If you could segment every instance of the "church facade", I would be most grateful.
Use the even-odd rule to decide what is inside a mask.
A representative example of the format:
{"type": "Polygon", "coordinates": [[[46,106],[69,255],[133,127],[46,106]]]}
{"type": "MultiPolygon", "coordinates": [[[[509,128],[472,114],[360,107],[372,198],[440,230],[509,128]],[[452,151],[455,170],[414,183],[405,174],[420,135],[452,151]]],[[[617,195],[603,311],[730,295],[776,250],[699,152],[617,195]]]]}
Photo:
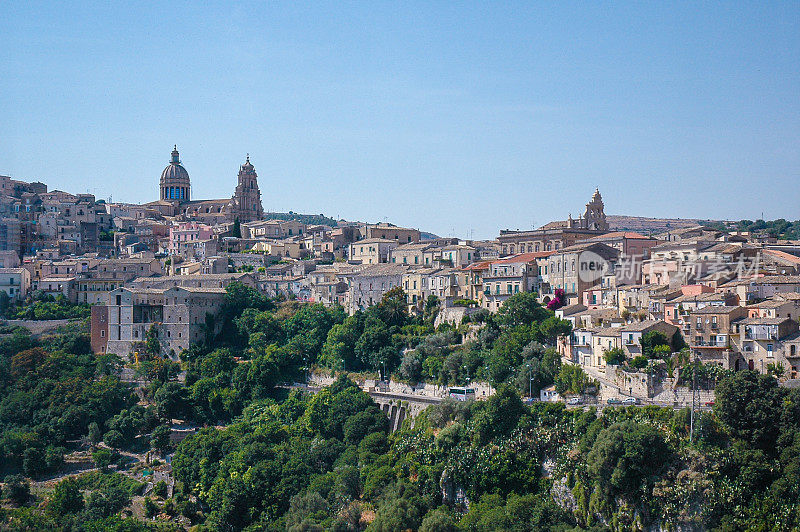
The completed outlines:
{"type": "Polygon", "coordinates": [[[192,220],[212,225],[237,221],[243,223],[262,219],[263,211],[257,174],[247,155],[246,162],[239,167],[238,182],[232,197],[224,199],[199,200],[193,199],[189,174],[181,162],[177,146],[175,146],[168,165],[162,172],[159,184],[159,200],[146,205],[157,210],[163,215],[181,220],[192,220]]]}

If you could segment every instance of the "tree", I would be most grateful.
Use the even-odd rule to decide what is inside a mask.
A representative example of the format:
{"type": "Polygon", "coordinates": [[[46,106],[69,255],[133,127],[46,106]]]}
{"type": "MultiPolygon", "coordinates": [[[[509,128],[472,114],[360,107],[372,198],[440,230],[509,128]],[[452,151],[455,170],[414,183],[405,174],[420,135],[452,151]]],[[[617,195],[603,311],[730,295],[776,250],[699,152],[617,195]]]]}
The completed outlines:
{"type": "Polygon", "coordinates": [[[41,347],[35,347],[21,351],[14,355],[11,359],[11,375],[14,379],[18,379],[28,374],[35,374],[43,364],[48,355],[41,347]]]}
{"type": "Polygon", "coordinates": [[[26,504],[30,497],[30,485],[26,478],[19,474],[15,475],[10,475],[5,477],[4,482],[5,486],[4,495],[18,506],[22,506],[26,504]]]}
{"type": "Polygon", "coordinates": [[[422,358],[420,354],[417,350],[407,351],[403,356],[398,370],[400,378],[412,384],[416,384],[421,379],[422,373],[422,358]]]}
{"type": "Polygon", "coordinates": [[[660,358],[660,356],[664,351],[663,347],[658,351],[654,351],[657,347],[666,346],[667,352],[671,352],[670,345],[670,341],[665,334],[659,331],[651,331],[644,334],[640,339],[640,343],[642,347],[642,354],[648,358],[660,358]]]}
{"type": "Polygon", "coordinates": [[[24,451],[23,468],[25,475],[32,477],[37,477],[46,471],[47,467],[44,450],[37,447],[29,447],[24,451]]]}
{"type": "Polygon", "coordinates": [[[774,444],[779,432],[782,409],[782,399],[784,394],[773,377],[759,374],[753,371],[740,371],[725,376],[717,383],[714,411],[720,420],[733,436],[742,439],[761,449],[774,451],[774,444]]]}
{"type": "Polygon", "coordinates": [[[667,345],[656,345],[652,351],[652,356],[657,359],[668,360],[670,357],[672,352],[672,348],[667,345]]]}
{"type": "Polygon", "coordinates": [[[371,326],[365,329],[363,333],[356,342],[354,350],[357,357],[364,366],[377,370],[380,366],[381,358],[379,352],[390,343],[390,337],[387,328],[380,322],[376,320],[371,326]]]}
{"type": "Polygon", "coordinates": [[[113,449],[119,449],[125,445],[125,438],[121,432],[117,430],[109,430],[104,436],[103,440],[106,445],[113,449]]]}
{"type": "Polygon", "coordinates": [[[146,332],[145,348],[145,352],[151,356],[155,356],[160,355],[161,351],[161,344],[158,335],[158,328],[154,323],[146,332]]]}
{"type": "Polygon", "coordinates": [[[439,298],[435,295],[431,294],[427,298],[425,302],[424,311],[424,315],[425,319],[432,321],[436,318],[436,315],[440,309],[441,305],[439,298]]]}
{"type": "Polygon", "coordinates": [[[168,382],[159,388],[154,397],[157,413],[160,418],[168,421],[174,418],[180,418],[184,416],[188,405],[188,393],[185,387],[177,382],[168,382]]]}
{"type": "Polygon", "coordinates": [[[4,317],[8,317],[8,312],[11,305],[11,301],[9,295],[4,290],[0,295],[0,316],[4,317]]]}
{"type": "Polygon", "coordinates": [[[153,490],[153,494],[158,497],[162,498],[166,498],[168,494],[168,486],[164,480],[160,480],[154,485],[153,490]]]}
{"type": "Polygon", "coordinates": [[[116,485],[106,485],[92,491],[87,497],[86,504],[86,512],[91,519],[105,519],[117,513],[130,503],[131,498],[128,492],[120,486],[116,485]]]}
{"type": "Polygon", "coordinates": [[[166,452],[170,445],[170,438],[171,430],[169,426],[163,424],[157,426],[153,431],[150,443],[152,448],[162,453],[166,452]]]}
{"type": "Polygon", "coordinates": [[[616,423],[600,431],[587,457],[588,471],[596,483],[597,488],[610,497],[618,495],[631,495],[635,492],[656,473],[668,465],[673,453],[656,427],[630,421],[620,423],[616,423]]]}
{"type": "Polygon", "coordinates": [[[408,299],[406,294],[400,286],[391,289],[383,295],[382,299],[378,304],[379,311],[385,322],[390,325],[401,326],[405,323],[408,317],[408,299]]]}
{"type": "Polygon", "coordinates": [[[160,510],[157,504],[155,504],[151,498],[145,496],[144,503],[144,509],[146,517],[153,517],[157,515],[160,510]]]}
{"type": "Polygon", "coordinates": [[[648,366],[648,358],[642,355],[638,355],[632,359],[630,364],[633,368],[642,370],[648,366]]]}
{"type": "Polygon", "coordinates": [[[530,325],[534,323],[542,321],[553,314],[541,306],[538,301],[535,293],[527,292],[520,292],[512,296],[503,303],[497,314],[497,322],[507,327],[514,327],[520,325],[530,325]]]}
{"type": "Polygon", "coordinates": [[[89,440],[92,445],[97,445],[101,441],[102,437],[100,429],[98,423],[93,421],[89,424],[88,431],[88,436],[89,440]]]}
{"type": "Polygon", "coordinates": [[[623,349],[617,347],[606,351],[603,356],[607,364],[612,365],[622,365],[627,358],[623,349]]]}
{"type": "Polygon", "coordinates": [[[48,502],[47,507],[48,511],[58,516],[62,516],[80,511],[84,507],[84,502],[77,479],[73,477],[69,477],[57,484],[48,502]]]}
{"type": "Polygon", "coordinates": [[[590,385],[594,384],[594,380],[590,378],[580,366],[571,364],[565,364],[560,367],[559,372],[554,381],[557,392],[562,395],[566,393],[583,394],[590,385]]]}
{"type": "Polygon", "coordinates": [[[779,362],[773,363],[767,363],[767,373],[773,376],[778,379],[782,378],[786,371],[786,369],[783,364],[779,362]]]}
{"type": "Polygon", "coordinates": [[[457,529],[455,521],[452,514],[445,507],[441,507],[429,511],[423,519],[418,532],[456,532],[457,529]]]}
{"type": "Polygon", "coordinates": [[[569,321],[560,319],[554,316],[550,316],[539,324],[539,330],[542,340],[550,345],[554,345],[557,338],[561,336],[568,336],[572,331],[572,325],[569,321]]]}
{"type": "Polygon", "coordinates": [[[524,411],[524,406],[518,393],[511,385],[502,385],[495,394],[490,397],[475,418],[475,432],[484,444],[497,435],[509,433],[517,424],[524,411]]]}
{"type": "Polygon", "coordinates": [[[108,467],[111,463],[113,459],[113,454],[109,449],[105,448],[99,448],[92,453],[92,458],[95,464],[101,472],[106,472],[108,467]]]}
{"type": "Polygon", "coordinates": [[[222,313],[224,319],[232,319],[240,315],[246,308],[253,308],[261,310],[270,310],[275,306],[259,291],[238,281],[233,281],[226,288],[225,302],[223,306],[222,313]]]}

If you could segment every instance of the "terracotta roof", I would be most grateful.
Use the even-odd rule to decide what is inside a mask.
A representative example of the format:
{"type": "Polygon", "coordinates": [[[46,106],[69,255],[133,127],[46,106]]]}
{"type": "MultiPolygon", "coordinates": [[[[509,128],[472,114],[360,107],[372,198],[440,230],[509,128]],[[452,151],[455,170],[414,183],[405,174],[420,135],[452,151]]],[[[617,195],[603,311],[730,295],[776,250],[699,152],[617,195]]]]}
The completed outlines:
{"type": "Polygon", "coordinates": [[[581,304],[577,304],[573,305],[568,305],[557,310],[561,312],[563,316],[570,316],[575,314],[579,314],[587,310],[587,307],[581,304]]]}
{"type": "Polygon", "coordinates": [[[504,258],[496,261],[491,262],[494,264],[503,264],[523,262],[529,262],[534,260],[538,258],[542,258],[547,257],[555,253],[554,251],[543,251],[539,252],[535,252],[523,253],[504,258]]]}
{"type": "Polygon", "coordinates": [[[677,329],[678,328],[667,323],[662,320],[646,320],[644,321],[631,323],[624,326],[620,328],[621,331],[626,332],[640,332],[652,327],[662,324],[668,328],[673,327],[677,329]]]}
{"type": "Polygon", "coordinates": [[[462,269],[471,271],[480,270],[488,270],[493,261],[479,261],[481,262],[476,262],[463,267],[462,269]]]}
{"type": "Polygon", "coordinates": [[[695,310],[690,314],[728,314],[737,310],[738,309],[744,309],[744,307],[736,306],[707,306],[700,309],[695,310]]]}
{"type": "Polygon", "coordinates": [[[619,238],[636,239],[645,239],[649,240],[652,238],[639,233],[627,231],[615,231],[617,232],[612,232],[601,235],[591,237],[585,240],[599,240],[619,238]]]}
{"type": "Polygon", "coordinates": [[[790,318],[786,317],[780,317],[776,318],[746,318],[741,320],[737,320],[736,323],[747,325],[778,325],[784,322],[789,321],[794,321],[790,318]]]}
{"type": "Polygon", "coordinates": [[[540,229],[554,229],[567,228],[568,226],[568,221],[554,221],[546,224],[540,227],[540,229]]]}
{"type": "Polygon", "coordinates": [[[791,254],[783,251],[770,249],[765,249],[764,252],[765,253],[789,262],[796,264],[800,264],[800,257],[791,254]]]}

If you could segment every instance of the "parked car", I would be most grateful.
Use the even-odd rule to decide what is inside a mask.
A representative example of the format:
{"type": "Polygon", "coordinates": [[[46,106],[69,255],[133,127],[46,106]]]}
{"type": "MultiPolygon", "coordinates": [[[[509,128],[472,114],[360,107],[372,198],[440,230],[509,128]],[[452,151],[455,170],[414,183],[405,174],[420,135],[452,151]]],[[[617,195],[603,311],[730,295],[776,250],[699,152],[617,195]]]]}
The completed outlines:
{"type": "Polygon", "coordinates": [[[579,397],[573,397],[569,399],[568,398],[567,403],[569,405],[579,405],[583,404],[583,400],[579,397]]]}
{"type": "Polygon", "coordinates": [[[622,404],[622,401],[618,398],[610,398],[607,400],[607,404],[612,405],[617,405],[622,404]]]}
{"type": "Polygon", "coordinates": [[[622,402],[623,405],[634,405],[638,404],[638,399],[637,399],[633,397],[626,397],[622,402]]]}
{"type": "Polygon", "coordinates": [[[714,399],[709,401],[706,401],[704,404],[704,406],[711,407],[713,407],[715,403],[714,399]]]}

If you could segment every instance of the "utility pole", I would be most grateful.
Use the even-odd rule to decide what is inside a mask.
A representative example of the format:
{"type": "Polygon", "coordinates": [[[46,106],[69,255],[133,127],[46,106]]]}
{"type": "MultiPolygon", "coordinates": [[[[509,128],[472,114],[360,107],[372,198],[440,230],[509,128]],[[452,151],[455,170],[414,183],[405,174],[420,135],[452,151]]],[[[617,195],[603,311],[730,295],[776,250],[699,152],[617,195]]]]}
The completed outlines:
{"type": "Polygon", "coordinates": [[[693,440],[694,418],[695,414],[697,391],[697,365],[696,354],[694,354],[694,359],[692,362],[693,373],[692,380],[692,399],[690,421],[690,444],[693,440]]]}

